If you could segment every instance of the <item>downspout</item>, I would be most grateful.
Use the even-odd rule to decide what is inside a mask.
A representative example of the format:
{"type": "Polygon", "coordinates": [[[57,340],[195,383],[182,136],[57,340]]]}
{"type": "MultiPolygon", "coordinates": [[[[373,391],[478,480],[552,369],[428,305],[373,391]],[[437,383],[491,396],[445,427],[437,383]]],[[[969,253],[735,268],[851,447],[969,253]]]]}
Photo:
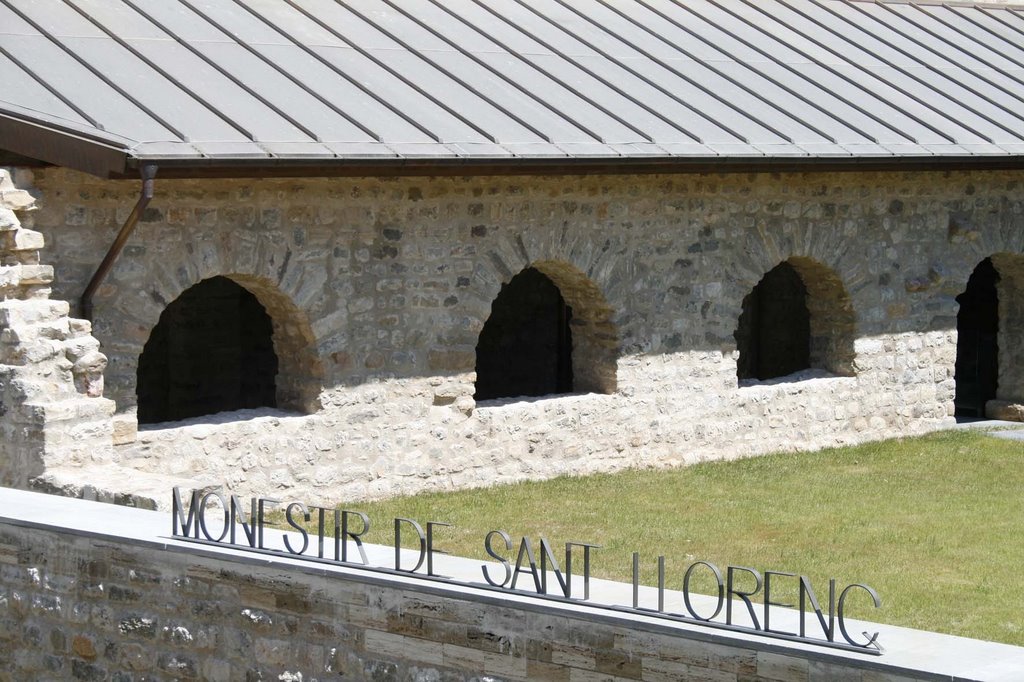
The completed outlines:
{"type": "Polygon", "coordinates": [[[143,164],[140,169],[140,174],[143,182],[140,196],[132,210],[80,298],[80,313],[83,318],[91,322],[93,313],[93,297],[96,291],[106,278],[135,228],[153,195],[154,180],[157,172],[157,166],[153,164],[143,164]]]}

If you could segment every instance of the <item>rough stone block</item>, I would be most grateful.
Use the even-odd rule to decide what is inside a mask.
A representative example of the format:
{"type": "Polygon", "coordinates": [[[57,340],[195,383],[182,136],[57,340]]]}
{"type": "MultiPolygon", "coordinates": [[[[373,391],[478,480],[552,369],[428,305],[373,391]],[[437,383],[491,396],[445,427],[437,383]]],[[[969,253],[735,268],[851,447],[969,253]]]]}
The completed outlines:
{"type": "Polygon", "coordinates": [[[53,266],[49,265],[26,265],[21,265],[21,284],[26,285],[49,284],[53,282],[54,276],[53,266]]]}
{"type": "Polygon", "coordinates": [[[990,400],[985,404],[985,414],[987,418],[1008,421],[1024,422],[1024,401],[990,400]]]}
{"type": "Polygon", "coordinates": [[[131,443],[136,440],[138,432],[138,422],[134,415],[115,415],[112,420],[113,434],[113,445],[121,445],[131,443]]]}
{"type": "Polygon", "coordinates": [[[0,302],[0,328],[30,325],[46,322],[52,322],[68,314],[70,307],[67,302],[54,300],[35,300],[27,301],[9,300],[0,302]]]}
{"type": "Polygon", "coordinates": [[[37,231],[21,228],[14,233],[11,246],[11,250],[18,251],[39,250],[44,248],[45,242],[43,234],[37,231]]]}
{"type": "Polygon", "coordinates": [[[434,349],[429,352],[429,365],[430,369],[436,371],[449,372],[454,371],[463,372],[472,371],[476,362],[476,355],[474,351],[467,351],[434,349]]]}
{"type": "Polygon", "coordinates": [[[77,338],[81,336],[85,336],[91,334],[92,330],[92,325],[89,320],[74,318],[68,318],[69,328],[69,332],[72,337],[77,338]]]}
{"type": "Polygon", "coordinates": [[[0,232],[8,232],[20,229],[21,224],[17,217],[12,209],[1,204],[0,205],[0,232]]]}
{"type": "MultiPolygon", "coordinates": [[[[34,209],[35,199],[27,190],[18,187],[12,174],[6,170],[0,170],[0,206],[16,211],[24,211],[34,209]]],[[[20,173],[17,177],[18,180],[25,180],[31,183],[31,178],[27,177],[24,173],[20,173]]]]}

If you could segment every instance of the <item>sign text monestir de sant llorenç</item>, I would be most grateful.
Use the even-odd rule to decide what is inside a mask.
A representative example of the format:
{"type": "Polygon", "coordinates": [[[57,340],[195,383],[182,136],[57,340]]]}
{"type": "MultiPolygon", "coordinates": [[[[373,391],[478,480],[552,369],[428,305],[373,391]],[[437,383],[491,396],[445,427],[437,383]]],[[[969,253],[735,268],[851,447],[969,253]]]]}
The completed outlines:
{"type": "Polygon", "coordinates": [[[435,545],[435,530],[452,524],[432,521],[422,526],[414,519],[394,518],[394,566],[371,565],[362,542],[372,523],[365,512],[315,506],[266,498],[250,498],[247,511],[239,497],[218,492],[193,491],[184,505],[179,488],[174,487],[172,495],[173,536],[192,542],[232,546],[255,552],[386,573],[399,573],[452,584],[523,594],[561,601],[585,602],[595,607],[836,648],[879,654],[878,633],[856,637],[848,631],[845,613],[847,601],[855,594],[866,594],[875,608],[882,606],[876,591],[863,583],[851,583],[838,592],[836,579],[829,579],[827,608],[823,608],[808,577],[794,573],[729,565],[724,572],[708,561],[693,561],[682,575],[682,602],[674,611],[666,609],[665,557],[658,556],[657,607],[640,606],[639,555],[634,552],[632,571],[633,598],[631,605],[590,602],[590,579],[593,558],[600,546],[589,542],[565,542],[563,562],[559,564],[551,543],[542,537],[536,545],[523,535],[517,545],[505,530],[491,530],[482,539],[484,550],[495,562],[481,565],[483,584],[461,581],[435,573],[434,556],[447,553],[435,545]],[[702,574],[718,587],[715,606],[702,612],[693,604],[689,583],[702,574]],[[269,547],[264,532],[268,511],[283,510],[290,531],[283,531],[283,549],[269,547]],[[771,626],[773,610],[796,607],[799,611],[799,631],[784,631],[771,626]],[[773,602],[772,587],[778,579],[796,580],[798,605],[773,602]],[[414,565],[403,564],[402,533],[414,533],[418,551],[414,565]],[[582,558],[581,591],[574,592],[574,565],[582,558]],[[517,587],[522,581],[534,590],[517,587]],[[302,523],[315,525],[315,530],[308,530],[302,523]]]}

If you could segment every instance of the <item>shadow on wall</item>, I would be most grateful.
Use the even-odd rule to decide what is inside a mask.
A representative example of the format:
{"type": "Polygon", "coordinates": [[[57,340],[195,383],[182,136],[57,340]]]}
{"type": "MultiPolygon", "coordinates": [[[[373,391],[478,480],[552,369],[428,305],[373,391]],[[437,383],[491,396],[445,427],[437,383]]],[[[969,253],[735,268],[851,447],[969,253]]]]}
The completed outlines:
{"type": "MultiPolygon", "coordinates": [[[[165,309],[140,355],[137,377],[138,419],[142,425],[266,406],[305,414],[319,410],[318,397],[323,387],[323,366],[316,354],[313,333],[302,312],[272,283],[251,276],[232,275],[209,278],[189,288],[165,309]]],[[[611,307],[595,283],[567,262],[536,261],[509,278],[495,297],[473,353],[476,380],[473,397],[478,401],[592,392],[610,394],[616,391],[619,341],[611,307]]],[[[791,257],[769,270],[744,298],[734,335],[738,351],[737,376],[738,383],[794,381],[823,376],[854,376],[856,318],[850,297],[835,271],[808,257],[791,257]]],[[[1024,273],[1024,257],[1001,254],[981,261],[959,298],[956,415],[984,416],[986,402],[995,398],[1001,382],[999,348],[1021,325],[999,326],[1000,314],[1020,317],[1022,302],[1014,277],[1002,278],[998,269],[1024,273]]],[[[467,369],[448,368],[435,374],[464,374],[467,369]]]]}
{"type": "MultiPolygon", "coordinates": [[[[289,400],[282,386],[305,388],[307,397],[320,390],[319,376],[306,369],[314,364],[311,336],[289,331],[304,326],[296,310],[277,292],[256,280],[234,276],[209,278],[188,289],[163,312],[140,358],[137,380],[139,423],[155,423],[261,406],[311,412],[306,403],[289,400]]],[[[542,397],[576,392],[615,393],[619,340],[612,319],[613,310],[594,282],[577,269],[561,261],[537,261],[510,278],[496,296],[475,348],[475,400],[482,401],[518,397],[542,397]]],[[[835,272],[809,258],[791,258],[769,271],[745,298],[735,337],[739,349],[738,380],[766,380],[793,375],[795,381],[805,377],[802,370],[817,369],[844,376],[853,375],[855,321],[849,297],[835,272]]]]}
{"type": "MultiPolygon", "coordinates": [[[[187,289],[164,309],[140,356],[136,378],[139,424],[152,424],[257,407],[278,407],[308,414],[319,407],[314,399],[322,387],[321,365],[314,360],[313,334],[295,306],[278,290],[254,278],[232,275],[209,278],[187,289]]],[[[486,400],[522,396],[544,396],[580,392],[614,393],[616,386],[618,338],[611,317],[612,309],[594,283],[570,265],[555,261],[542,261],[524,269],[501,288],[479,338],[475,354],[477,371],[476,400],[486,400]]]]}

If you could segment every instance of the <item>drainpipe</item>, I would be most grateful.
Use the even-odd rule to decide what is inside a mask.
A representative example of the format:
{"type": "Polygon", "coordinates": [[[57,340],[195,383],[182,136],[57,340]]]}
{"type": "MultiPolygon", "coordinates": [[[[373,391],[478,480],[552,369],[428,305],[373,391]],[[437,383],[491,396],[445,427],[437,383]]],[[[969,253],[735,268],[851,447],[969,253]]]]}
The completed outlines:
{"type": "Polygon", "coordinates": [[[103,260],[98,267],[80,299],[80,315],[87,320],[92,321],[93,307],[93,297],[96,291],[103,282],[116,261],[137,224],[153,195],[154,180],[157,172],[157,166],[153,164],[143,164],[140,169],[140,174],[143,182],[140,196],[127,219],[123,225],[103,260]]]}

